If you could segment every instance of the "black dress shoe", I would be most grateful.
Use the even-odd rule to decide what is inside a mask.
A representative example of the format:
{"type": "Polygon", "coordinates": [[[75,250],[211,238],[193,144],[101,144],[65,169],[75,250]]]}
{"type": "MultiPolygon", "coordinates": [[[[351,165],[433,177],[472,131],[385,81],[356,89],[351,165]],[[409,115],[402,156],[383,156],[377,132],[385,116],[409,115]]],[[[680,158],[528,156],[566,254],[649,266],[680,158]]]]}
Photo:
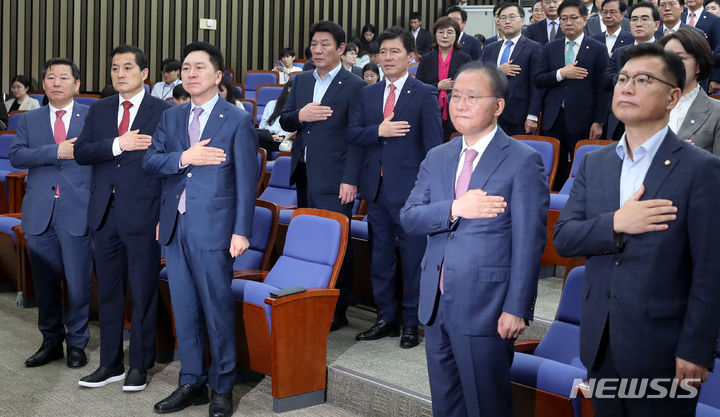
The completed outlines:
{"type": "Polygon", "coordinates": [[[139,369],[131,368],[128,373],[125,379],[122,389],[127,392],[141,391],[145,389],[147,385],[146,380],[146,371],[139,369]]]}
{"type": "Polygon", "coordinates": [[[213,393],[212,398],[210,402],[209,409],[209,417],[228,417],[232,415],[232,393],[223,394],[213,393]]]}
{"type": "Polygon", "coordinates": [[[154,405],[154,412],[161,414],[179,411],[184,409],[191,405],[200,405],[208,403],[208,393],[205,385],[194,387],[188,383],[179,387],[169,396],[154,405]]]}
{"type": "Polygon", "coordinates": [[[67,366],[70,368],[79,368],[85,366],[87,363],[87,358],[85,353],[83,349],[75,347],[67,347],[67,366]]]}
{"type": "Polygon", "coordinates": [[[111,383],[121,381],[124,379],[125,375],[124,367],[119,367],[115,369],[100,366],[96,371],[80,380],[78,384],[83,387],[94,388],[101,387],[111,383]]]}
{"type": "Polygon", "coordinates": [[[397,337],[399,334],[399,326],[395,323],[389,323],[384,321],[380,319],[375,322],[371,328],[366,331],[360,333],[356,335],[356,340],[360,341],[365,340],[375,340],[383,338],[388,336],[393,337],[397,337]]]}
{"type": "Polygon", "coordinates": [[[44,365],[52,361],[64,358],[63,357],[63,349],[62,344],[52,345],[47,345],[43,344],[37,352],[25,361],[25,367],[35,367],[44,365]]]}
{"type": "Polygon", "coordinates": [[[330,331],[331,332],[335,331],[343,327],[348,325],[348,321],[344,313],[343,315],[336,315],[334,316],[331,324],[330,331]]]}
{"type": "Polygon", "coordinates": [[[414,326],[407,327],[406,325],[403,329],[400,341],[400,347],[406,349],[413,348],[419,344],[418,327],[414,326]]]}

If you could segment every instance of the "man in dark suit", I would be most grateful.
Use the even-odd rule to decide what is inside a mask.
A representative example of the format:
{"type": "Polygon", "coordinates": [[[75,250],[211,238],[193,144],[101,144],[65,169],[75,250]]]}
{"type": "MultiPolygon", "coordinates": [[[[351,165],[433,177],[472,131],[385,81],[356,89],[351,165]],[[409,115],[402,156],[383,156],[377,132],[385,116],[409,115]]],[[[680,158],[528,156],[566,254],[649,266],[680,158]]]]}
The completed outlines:
{"type": "Polygon", "coordinates": [[[720,284],[717,279],[720,259],[715,253],[720,236],[720,224],[715,220],[720,198],[720,161],[712,154],[679,139],[668,127],[669,113],[678,102],[684,82],[683,63],[677,55],[665,52],[660,45],[645,44],[632,47],[626,52],[613,96],[613,112],[625,123],[626,133],[619,143],[588,154],[581,163],[568,200],[555,227],[554,244],[562,256],[586,258],[580,336],[580,356],[590,378],[621,378],[620,387],[630,378],[655,378],[638,398],[622,399],[611,390],[603,389],[604,398],[592,398],[595,415],[694,416],[698,399],[696,387],[706,379],[714,360],[720,323],[720,284]],[[654,385],[669,390],[659,394],[654,385]]]}
{"type": "MultiPolygon", "coordinates": [[[[629,20],[624,17],[627,6],[623,0],[606,0],[601,4],[602,11],[598,16],[602,15],[602,21],[606,30],[593,33],[590,32],[592,38],[604,44],[607,50],[609,56],[618,48],[623,46],[630,45],[634,42],[633,36],[629,29],[629,20]]],[[[586,28],[590,26],[591,18],[588,18],[586,28]]],[[[586,34],[590,33],[586,30],[586,34]]]]}
{"type": "MultiPolygon", "coordinates": [[[[346,142],[348,122],[352,109],[359,97],[361,88],[366,85],[363,80],[343,69],[340,62],[340,56],[344,50],[345,33],[339,25],[328,21],[322,21],[313,25],[310,30],[312,55],[316,70],[299,74],[295,80],[280,118],[280,125],[285,131],[298,131],[292,150],[291,181],[297,185],[298,206],[330,210],[351,216],[353,204],[357,194],[360,166],[363,156],[362,151],[346,142]]],[[[345,312],[350,303],[351,263],[347,255],[336,286],[341,291],[333,322],[332,331],[347,324],[345,312]]]]}
{"type": "Polygon", "coordinates": [[[80,386],[94,388],[122,380],[125,376],[123,361],[123,333],[126,286],[130,284],[133,307],[130,335],[130,368],[123,386],[123,391],[138,391],[146,388],[146,370],[154,366],[158,275],[160,267],[160,249],[154,236],[159,214],[160,180],[147,174],[142,168],[142,161],[163,111],[171,107],[169,103],[145,93],[143,82],[148,76],[147,59],[141,50],[134,46],[122,45],[111,51],[111,76],[113,87],[119,94],[98,101],[90,108],[84,128],[75,145],[75,158],[80,165],[93,165],[93,175],[88,212],[88,222],[95,248],[95,264],[98,281],[98,294],[101,337],[100,365],[97,370],[79,381],[80,386]]]}
{"type": "Polygon", "coordinates": [[[537,129],[537,123],[541,110],[544,91],[533,84],[532,80],[537,77],[541,66],[542,54],[542,48],[540,44],[528,39],[522,33],[525,11],[515,3],[501,3],[498,13],[498,18],[505,41],[488,45],[483,51],[480,61],[495,63],[508,78],[508,102],[514,103],[499,116],[498,123],[506,134],[510,135],[534,133],[537,129]]]}
{"type": "MultiPolygon", "coordinates": [[[[600,33],[608,31],[606,26],[610,25],[614,28],[620,28],[626,31],[630,31],[629,19],[626,18],[624,13],[627,6],[622,0],[611,0],[611,2],[615,1],[624,3],[618,7],[621,11],[617,14],[609,12],[602,13],[602,6],[603,1],[600,6],[601,11],[588,17],[584,31],[586,35],[596,35],[600,33]]],[[[614,30],[610,30],[611,33],[614,33],[614,30]]],[[[614,10],[613,6],[610,10],[614,10]]]]}
{"type": "Polygon", "coordinates": [[[414,49],[418,54],[422,55],[430,51],[432,47],[432,40],[429,31],[421,27],[422,21],[420,12],[411,12],[410,15],[409,23],[412,35],[414,38],[415,47],[414,49]]]}
{"type": "Polygon", "coordinates": [[[607,50],[603,44],[584,35],[583,30],[586,18],[586,10],[579,0],[566,0],[559,6],[559,13],[565,38],[548,43],[544,48],[544,58],[541,71],[535,82],[541,88],[546,88],[542,124],[545,135],[559,139],[561,144],[556,185],[561,187],[568,175],[570,166],[567,156],[572,157],[576,143],[582,139],[600,139],[602,132],[602,127],[606,120],[609,95],[602,87],[603,76],[608,60],[607,50]]]}
{"type": "Polygon", "coordinates": [[[544,45],[551,41],[561,38],[563,34],[558,15],[558,6],[561,2],[558,0],[542,0],[542,7],[546,17],[542,20],[529,25],[526,29],[525,35],[530,39],[543,45],[544,45]]]}
{"type": "Polygon", "coordinates": [[[80,88],[79,70],[72,61],[62,58],[52,58],[44,64],[41,76],[44,91],[48,97],[49,105],[22,115],[19,121],[17,133],[8,152],[10,161],[14,167],[28,169],[28,188],[23,200],[22,227],[27,239],[38,306],[38,327],[43,336],[42,347],[24,363],[29,367],[39,366],[63,357],[62,342],[67,344],[67,365],[71,368],[83,367],[87,362],[84,350],[89,340],[88,320],[92,262],[91,243],[87,225],[87,215],[92,168],[80,166],[74,161],[74,144],[82,129],[88,108],[73,101],[73,95],[80,88]],[[66,277],[66,290],[65,319],[63,324],[63,296],[61,289],[62,278],[66,277]]]}
{"type": "Polygon", "coordinates": [[[443,142],[442,126],[436,88],[408,76],[407,67],[413,45],[412,34],[394,26],[379,35],[381,65],[385,74],[385,80],[363,89],[350,121],[348,132],[348,143],[365,148],[366,154],[360,191],[368,201],[368,218],[372,247],[371,280],[375,302],[378,307],[377,321],[370,329],[357,335],[357,340],[373,340],[398,334],[398,323],[402,321],[403,329],[400,344],[401,348],[411,348],[419,344],[417,308],[419,295],[420,265],[425,246],[425,236],[407,234],[402,230],[399,217],[400,211],[414,183],[420,164],[429,150],[443,142]],[[396,240],[399,247],[402,266],[402,281],[404,290],[401,296],[396,295],[396,240]],[[397,312],[399,298],[403,307],[402,316],[397,312]]]}
{"type": "Polygon", "coordinates": [[[464,28],[467,22],[467,12],[459,6],[451,6],[447,8],[445,15],[456,21],[460,27],[461,32],[458,36],[458,42],[461,46],[461,50],[471,56],[473,60],[479,59],[482,52],[482,45],[478,39],[471,35],[469,35],[464,32],[464,28]]]}
{"type": "Polygon", "coordinates": [[[473,62],[463,67],[455,82],[450,103],[450,112],[454,124],[463,135],[430,151],[421,165],[416,183],[401,213],[402,224],[407,233],[427,235],[427,247],[421,266],[419,319],[425,325],[426,351],[434,416],[483,416],[506,417],[512,415],[512,399],[509,373],[513,357],[513,340],[523,333],[527,320],[532,320],[540,258],[546,241],[546,220],[549,198],[541,156],[529,147],[507,136],[497,125],[497,117],[504,110],[507,85],[506,77],[492,64],[473,62]]]}
{"type": "MultiPolygon", "coordinates": [[[[681,20],[688,25],[703,30],[706,34],[711,50],[718,50],[720,47],[720,18],[713,14],[705,11],[701,0],[687,0],[686,3],[687,8],[683,10],[681,20]]],[[[715,65],[709,80],[715,86],[711,86],[710,91],[716,91],[714,87],[720,83],[720,65],[715,65]]]]}
{"type": "Polygon", "coordinates": [[[257,140],[250,115],[220,98],[217,89],[223,75],[223,56],[218,48],[208,43],[198,42],[185,46],[182,68],[183,84],[192,97],[192,102],[172,109],[163,114],[156,135],[144,158],[144,169],[164,179],[159,232],[159,242],[166,246],[166,259],[174,316],[182,365],[177,389],[168,397],[155,405],[155,412],[163,413],[181,410],[192,404],[207,404],[207,382],[212,389],[210,416],[228,416],[232,414],[232,390],[235,380],[234,303],[230,286],[233,274],[233,259],[247,250],[251,232],[257,184],[257,140]],[[205,329],[209,336],[211,364],[209,371],[204,367],[205,329]]]}
{"type": "Polygon", "coordinates": [[[660,12],[662,23],[655,33],[655,37],[657,40],[661,39],[664,35],[675,32],[682,27],[689,27],[693,28],[700,33],[707,39],[709,39],[707,34],[700,28],[696,26],[691,26],[684,23],[681,18],[684,8],[684,0],[660,0],[658,4],[658,8],[660,12]]]}

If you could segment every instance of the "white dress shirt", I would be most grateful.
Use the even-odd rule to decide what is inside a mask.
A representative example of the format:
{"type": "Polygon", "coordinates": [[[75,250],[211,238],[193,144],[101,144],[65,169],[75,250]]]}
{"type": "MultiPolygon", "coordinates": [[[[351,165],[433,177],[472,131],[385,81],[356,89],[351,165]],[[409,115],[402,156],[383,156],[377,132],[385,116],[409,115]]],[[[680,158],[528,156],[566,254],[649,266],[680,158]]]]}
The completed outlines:
{"type": "Polygon", "coordinates": [[[169,84],[165,83],[164,81],[160,81],[154,84],[151,94],[153,96],[165,100],[173,97],[173,93],[174,87],[182,83],[182,82],[179,78],[173,82],[169,84]]]}
{"type": "MultiPolygon", "coordinates": [[[[574,40],[575,44],[573,46],[573,56],[574,56],[573,60],[576,61],[578,53],[579,53],[580,47],[584,38],[584,33],[581,32],[579,36],[574,40]]],[[[570,39],[565,38],[563,58],[564,60],[565,53],[568,51],[570,39]]],[[[564,79],[560,73],[560,68],[556,72],[556,80],[559,82],[564,79]]]]}
{"type": "Polygon", "coordinates": [[[680,28],[682,22],[680,21],[678,21],[676,25],[672,28],[670,28],[666,27],[663,23],[663,35],[671,34],[677,32],[680,28]]]}
{"type": "MultiPolygon", "coordinates": [[[[128,131],[132,130],[133,123],[138,112],[138,110],[144,98],[145,90],[143,87],[138,94],[128,100],[133,104],[129,110],[129,118],[128,131]]],[[[123,102],[127,101],[119,95],[118,113],[117,122],[118,128],[121,122],[124,112],[123,102]]],[[[119,137],[116,137],[113,142],[112,148],[113,156],[119,156],[123,152],[120,147],[119,141],[119,137]]]]}
{"type": "Polygon", "coordinates": [[[546,27],[548,39],[550,42],[550,36],[553,26],[550,22],[555,22],[554,26],[556,31],[556,37],[560,30],[560,21],[559,17],[554,20],[552,20],[546,17],[546,27]]]}
{"type": "MultiPolygon", "coordinates": [[[[678,132],[684,121],[688,111],[694,101],[697,97],[700,90],[699,83],[695,88],[688,93],[680,97],[678,103],[671,111],[669,117],[669,125],[673,132],[678,132]]],[[[680,138],[683,139],[690,139],[688,138],[680,138]]]]}
{"type": "Polygon", "coordinates": [[[420,29],[420,28],[419,26],[418,30],[414,31],[411,30],[411,32],[415,40],[417,40],[417,37],[419,33],[420,29]]]}
{"type": "Polygon", "coordinates": [[[696,10],[693,11],[688,8],[688,12],[686,18],[685,24],[695,27],[701,16],[703,12],[703,7],[701,7],[696,10]],[[691,13],[695,13],[694,25],[691,25],[690,22],[691,17],[691,13]]]}
{"type": "Polygon", "coordinates": [[[394,85],[396,87],[395,92],[395,103],[396,105],[403,87],[409,75],[407,71],[403,76],[394,82],[390,82],[389,80],[385,79],[386,85],[384,89],[383,100],[383,113],[384,111],[386,102],[390,92],[390,85],[394,85]]]}
{"type": "Polygon", "coordinates": [[[614,34],[610,34],[609,32],[605,31],[605,44],[609,55],[610,53],[611,55],[612,50],[617,40],[619,35],[622,30],[619,26],[618,29],[614,34]]]}
{"type": "MultiPolygon", "coordinates": [[[[55,131],[55,124],[57,117],[56,112],[61,110],[65,110],[65,114],[61,117],[65,127],[65,133],[67,137],[67,135],[72,116],[74,101],[71,100],[69,104],[65,107],[60,109],[54,107],[50,104],[48,104],[50,112],[50,126],[54,137],[55,131]]],[[[71,139],[70,137],[66,139],[71,139]]]]}

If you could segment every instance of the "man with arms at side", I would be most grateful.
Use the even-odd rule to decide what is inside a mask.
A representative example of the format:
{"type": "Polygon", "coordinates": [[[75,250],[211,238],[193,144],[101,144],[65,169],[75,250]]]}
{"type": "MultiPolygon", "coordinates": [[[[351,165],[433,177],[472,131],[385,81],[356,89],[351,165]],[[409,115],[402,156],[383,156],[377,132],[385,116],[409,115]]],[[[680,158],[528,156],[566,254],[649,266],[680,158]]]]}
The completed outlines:
{"type": "Polygon", "coordinates": [[[166,246],[166,259],[178,344],[182,365],[177,389],[168,397],[155,405],[155,412],[162,413],[178,411],[190,405],[207,403],[207,382],[212,390],[210,417],[232,415],[232,389],[235,382],[236,353],[234,331],[234,303],[230,286],[233,274],[233,258],[242,255],[249,246],[257,183],[257,141],[251,116],[219,97],[218,90],[223,74],[223,57],[218,47],[200,41],[185,46],[182,68],[184,86],[192,98],[190,103],[165,112],[144,160],[145,170],[164,178],[159,233],[159,242],[166,246]],[[205,331],[208,330],[211,362],[209,371],[204,367],[205,331]]]}
{"type": "Polygon", "coordinates": [[[456,21],[460,27],[461,31],[458,37],[458,42],[461,46],[461,50],[471,56],[473,60],[479,59],[482,51],[482,45],[478,39],[471,35],[466,34],[463,30],[467,22],[467,12],[458,6],[450,6],[446,11],[445,15],[456,21]]]}
{"type": "Polygon", "coordinates": [[[422,21],[420,12],[411,12],[410,15],[409,23],[411,31],[415,44],[415,51],[422,56],[424,54],[430,51],[432,47],[432,41],[429,30],[421,28],[422,21]]]}
{"type": "Polygon", "coordinates": [[[407,233],[427,234],[427,247],[421,266],[419,318],[425,326],[426,348],[433,412],[437,416],[485,416],[504,417],[512,415],[510,368],[513,357],[513,342],[524,330],[527,321],[533,318],[540,259],[546,240],[546,220],[549,198],[541,156],[526,145],[507,136],[497,125],[497,118],[504,110],[507,80],[494,64],[473,62],[462,68],[453,87],[450,109],[453,122],[462,136],[431,150],[421,165],[416,183],[401,213],[401,222],[407,233]]]}
{"type": "MultiPolygon", "coordinates": [[[[345,33],[338,24],[328,21],[322,21],[313,25],[310,30],[312,57],[317,69],[301,73],[296,77],[280,118],[280,124],[283,130],[297,133],[292,149],[291,182],[297,185],[298,206],[324,209],[344,214],[351,218],[353,204],[356,197],[363,154],[361,150],[347,143],[347,129],[351,112],[360,95],[361,88],[367,84],[341,67],[340,56],[344,50],[345,33]]],[[[335,330],[347,324],[345,312],[350,303],[352,261],[347,254],[336,285],[340,293],[331,330],[335,330]]]]}
{"type": "Polygon", "coordinates": [[[530,39],[544,45],[563,36],[563,34],[558,14],[558,7],[561,2],[558,0],[542,0],[542,8],[546,18],[527,26],[525,35],[530,39]]]}
{"type": "Polygon", "coordinates": [[[568,200],[555,227],[554,243],[561,256],[586,258],[580,334],[580,356],[590,378],[664,378],[664,382],[651,382],[668,389],[677,386],[677,395],[658,398],[655,390],[649,390],[639,398],[625,399],[612,395],[603,399],[593,398],[594,415],[605,416],[694,416],[698,398],[682,384],[698,387],[706,378],[714,360],[720,326],[720,284],[717,279],[720,261],[716,251],[720,235],[720,224],[716,220],[716,211],[720,201],[720,160],[711,154],[679,139],[668,127],[669,114],[680,98],[680,87],[684,85],[683,62],[676,54],[664,51],[659,44],[634,46],[623,53],[623,66],[618,76],[613,98],[613,111],[626,127],[626,133],[618,143],[588,154],[581,163],[568,200]]]}
{"type": "Polygon", "coordinates": [[[146,387],[146,371],[154,366],[158,276],[160,268],[160,249],[154,235],[159,216],[160,180],[149,175],[142,168],[142,161],[163,111],[171,107],[169,103],[145,93],[143,81],[148,77],[147,58],[141,50],[134,46],[120,45],[111,52],[110,64],[113,87],[119,94],[98,101],[90,108],[84,128],[75,145],[75,158],[79,165],[93,165],[93,175],[88,212],[88,225],[91,230],[95,251],[95,265],[98,281],[98,298],[101,329],[100,366],[96,371],[80,380],[78,385],[91,388],[100,387],[123,379],[125,372],[123,361],[123,333],[126,285],[130,285],[133,304],[130,338],[130,368],[123,386],[123,391],[139,391],[146,387]]]}
{"type": "Polygon", "coordinates": [[[539,43],[528,39],[521,34],[525,15],[524,10],[515,3],[501,3],[498,12],[498,19],[505,41],[488,45],[483,51],[480,61],[496,63],[508,78],[509,89],[507,98],[513,105],[507,107],[498,119],[498,123],[506,134],[510,135],[535,133],[537,129],[537,122],[541,109],[544,91],[535,86],[532,80],[536,77],[541,66],[542,54],[542,48],[539,43]]]}
{"type": "MultiPolygon", "coordinates": [[[[622,8],[622,11],[613,13],[611,12],[602,13],[602,4],[604,0],[598,2],[601,11],[588,17],[586,25],[584,29],[585,34],[593,36],[605,32],[615,33],[616,28],[620,28],[625,31],[630,31],[629,20],[626,18],[624,13],[627,6],[623,1],[623,5],[619,5],[618,9],[622,8]],[[608,25],[609,25],[614,29],[608,30],[608,25]]],[[[612,0],[616,2],[620,0],[612,0]]]]}
{"type": "Polygon", "coordinates": [[[348,143],[365,148],[366,154],[360,190],[368,201],[368,220],[372,244],[371,280],[375,302],[378,307],[377,321],[370,329],[357,335],[356,340],[375,340],[389,335],[397,336],[399,322],[404,326],[400,343],[401,348],[410,348],[419,344],[417,311],[420,276],[420,264],[425,248],[425,236],[405,234],[400,224],[400,211],[413,186],[420,164],[429,150],[442,143],[443,134],[436,89],[409,76],[407,68],[413,46],[411,33],[394,26],[379,35],[381,65],[385,74],[385,81],[363,89],[350,121],[348,143]],[[399,247],[404,291],[400,297],[396,293],[396,241],[399,247]],[[397,313],[399,298],[403,308],[402,315],[397,313]]]}
{"type": "Polygon", "coordinates": [[[602,134],[602,126],[606,122],[609,94],[601,88],[608,57],[607,50],[603,44],[583,34],[583,29],[586,18],[586,8],[577,0],[566,0],[559,6],[559,14],[565,38],[556,40],[545,45],[543,63],[539,74],[535,80],[538,87],[547,89],[544,100],[542,125],[545,135],[560,139],[560,155],[555,184],[558,188],[562,186],[567,178],[570,166],[568,156],[572,158],[576,143],[582,139],[599,139],[602,134]]]}
{"type": "MultiPolygon", "coordinates": [[[[602,21],[605,27],[605,29],[590,36],[605,45],[609,56],[619,47],[630,45],[634,42],[633,34],[629,31],[629,20],[624,17],[627,6],[623,0],[604,0],[602,4],[599,16],[602,16],[602,21]]],[[[590,18],[588,18],[586,29],[590,24],[590,18]]]]}
{"type": "Polygon", "coordinates": [[[43,336],[41,349],[24,363],[29,367],[39,366],[63,357],[62,341],[67,345],[67,365],[71,368],[83,367],[87,362],[84,350],[89,340],[88,320],[92,262],[92,248],[87,223],[87,214],[92,168],[80,166],[74,161],[74,144],[82,129],[88,110],[86,106],[74,102],[73,96],[80,86],[79,70],[71,60],[53,57],[44,64],[41,76],[44,91],[48,98],[49,105],[24,114],[20,118],[17,133],[8,152],[10,161],[14,167],[28,169],[28,189],[23,199],[22,228],[26,236],[38,306],[38,327],[43,336]],[[66,299],[64,315],[61,287],[63,276],[66,281],[66,299]]]}

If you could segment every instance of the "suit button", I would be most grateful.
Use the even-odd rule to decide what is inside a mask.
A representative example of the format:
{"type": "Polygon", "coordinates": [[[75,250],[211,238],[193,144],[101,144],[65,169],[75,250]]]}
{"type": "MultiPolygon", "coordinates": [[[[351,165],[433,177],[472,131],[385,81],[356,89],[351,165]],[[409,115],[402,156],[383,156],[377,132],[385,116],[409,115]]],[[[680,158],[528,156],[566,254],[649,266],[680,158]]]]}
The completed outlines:
{"type": "Polygon", "coordinates": [[[116,167],[119,168],[120,168],[120,164],[117,164],[116,167]]]}
{"type": "Polygon", "coordinates": [[[309,135],[310,133],[310,131],[308,131],[305,133],[309,135]]]}
{"type": "Polygon", "coordinates": [[[385,141],[384,139],[382,142],[383,145],[386,145],[387,143],[386,139],[385,141]]]}
{"type": "Polygon", "coordinates": [[[615,258],[614,263],[617,266],[621,265],[621,260],[619,258],[615,258]]]}
{"type": "Polygon", "coordinates": [[[608,291],[606,293],[607,298],[610,298],[611,297],[611,293],[612,292],[608,291]]]}
{"type": "Polygon", "coordinates": [[[193,177],[192,176],[192,173],[188,173],[187,176],[189,178],[193,177]]]}

